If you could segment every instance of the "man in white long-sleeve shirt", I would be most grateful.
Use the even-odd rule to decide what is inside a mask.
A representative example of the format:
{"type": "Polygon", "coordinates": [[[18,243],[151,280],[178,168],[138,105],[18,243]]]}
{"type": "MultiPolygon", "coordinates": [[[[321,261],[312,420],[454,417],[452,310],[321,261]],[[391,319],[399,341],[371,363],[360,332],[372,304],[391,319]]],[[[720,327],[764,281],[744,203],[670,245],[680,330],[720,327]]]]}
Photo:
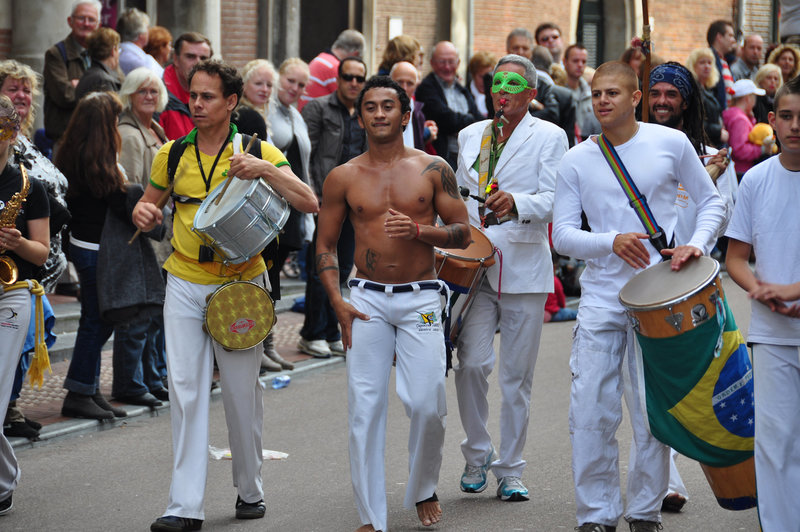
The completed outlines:
{"type": "MultiPolygon", "coordinates": [[[[568,152],[559,165],[554,208],[553,244],[558,253],[586,260],[587,266],[581,278],[582,295],[570,363],[572,375],[570,419],[577,516],[580,531],[613,531],[623,515],[633,531],[656,531],[659,525],[661,503],[667,491],[668,469],[668,448],[654,439],[647,431],[638,401],[627,399],[637,451],[628,474],[627,509],[623,512],[615,434],[621,421],[622,367],[626,352],[633,353],[634,336],[618,296],[619,289],[638,272],[671,256],[673,269],[679,269],[687,261],[709,252],[708,245],[724,217],[724,205],[687,137],[681,131],[636,121],[634,111],[641,98],[635,71],[621,62],[610,62],[599,67],[592,82],[592,104],[606,140],[613,146],[647,202],[669,243],[678,219],[674,205],[678,186],[681,182],[697,205],[697,218],[693,235],[686,244],[659,252],[652,244],[593,136],[568,152]],[[592,232],[581,230],[581,211],[585,213],[592,232]]],[[[635,356],[627,357],[635,398],[638,388],[635,356]]]]}

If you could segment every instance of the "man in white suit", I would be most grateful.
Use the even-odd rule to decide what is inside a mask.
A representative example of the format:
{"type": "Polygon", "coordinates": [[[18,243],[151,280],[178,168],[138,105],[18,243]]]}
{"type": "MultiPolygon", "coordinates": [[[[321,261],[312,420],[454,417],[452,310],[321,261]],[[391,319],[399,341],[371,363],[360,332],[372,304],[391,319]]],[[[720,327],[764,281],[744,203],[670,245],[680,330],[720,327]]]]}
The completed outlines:
{"type": "Polygon", "coordinates": [[[547,293],[553,291],[553,274],[547,227],[552,215],[556,167],[568,148],[566,135],[559,127],[531,116],[527,108],[536,95],[536,72],[532,62],[512,53],[500,59],[493,75],[492,96],[495,109],[502,111],[499,116],[467,126],[459,134],[458,184],[469,189],[471,195],[486,199],[481,202],[471,198],[467,205],[471,224],[482,227],[486,235],[503,255],[491,266],[464,321],[457,344],[458,364],[454,371],[461,421],[467,436],[460,446],[467,462],[461,481],[462,492],[477,493],[486,489],[488,469],[492,469],[498,480],[497,497],[506,501],[528,501],[528,491],[520,479],[526,464],[522,456],[527,433],[533,373],[537,355],[547,293]],[[495,364],[494,336],[499,324],[501,337],[499,379],[502,396],[499,456],[495,450],[488,429],[488,378],[495,364]]]}

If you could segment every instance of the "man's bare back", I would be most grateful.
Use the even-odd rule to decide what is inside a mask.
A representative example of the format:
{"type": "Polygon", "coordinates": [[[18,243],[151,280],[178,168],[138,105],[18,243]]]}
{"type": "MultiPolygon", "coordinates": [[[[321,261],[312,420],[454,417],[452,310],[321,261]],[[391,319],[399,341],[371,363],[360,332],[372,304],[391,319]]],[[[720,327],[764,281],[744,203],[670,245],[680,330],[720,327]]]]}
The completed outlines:
{"type": "MultiPolygon", "coordinates": [[[[401,157],[378,165],[365,153],[335,170],[328,178],[341,186],[341,193],[354,230],[356,243],[355,258],[357,277],[388,284],[394,284],[435,278],[433,245],[419,237],[417,226],[434,226],[438,213],[445,222],[452,221],[456,205],[461,203],[453,171],[444,160],[407,147],[401,157]]],[[[440,243],[441,247],[460,247],[463,226],[456,225],[447,229],[446,239],[440,243]]]]}

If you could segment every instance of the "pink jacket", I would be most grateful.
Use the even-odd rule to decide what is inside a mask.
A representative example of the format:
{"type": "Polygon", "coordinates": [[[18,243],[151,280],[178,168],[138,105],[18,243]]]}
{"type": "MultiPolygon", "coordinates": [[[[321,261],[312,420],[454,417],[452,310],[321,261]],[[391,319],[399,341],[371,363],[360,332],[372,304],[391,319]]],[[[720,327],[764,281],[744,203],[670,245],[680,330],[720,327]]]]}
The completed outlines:
{"type": "Polygon", "coordinates": [[[753,166],[755,162],[762,154],[761,146],[751,143],[748,139],[749,134],[755,124],[755,118],[746,114],[743,110],[737,107],[729,107],[722,112],[723,123],[729,134],[729,144],[732,150],[732,159],[735,165],[735,170],[737,174],[743,174],[753,166]]]}

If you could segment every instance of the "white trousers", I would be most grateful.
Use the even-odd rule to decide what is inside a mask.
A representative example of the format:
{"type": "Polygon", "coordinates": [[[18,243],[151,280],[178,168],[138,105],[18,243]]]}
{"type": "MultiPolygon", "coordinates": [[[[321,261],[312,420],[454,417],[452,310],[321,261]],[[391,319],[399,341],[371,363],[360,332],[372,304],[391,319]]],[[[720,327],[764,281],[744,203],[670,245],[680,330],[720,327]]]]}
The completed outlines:
{"type": "Polygon", "coordinates": [[[623,513],[619,468],[619,452],[616,432],[622,420],[623,382],[623,364],[627,362],[631,383],[625,397],[633,429],[635,452],[629,464],[625,520],[637,520],[660,521],[660,506],[667,493],[669,468],[669,448],[655,439],[647,430],[638,396],[638,377],[634,352],[635,337],[624,312],[600,308],[582,306],[579,311],[570,361],[572,380],[569,422],[572,445],[572,462],[576,496],[576,512],[579,525],[588,522],[616,526],[623,513]]]}
{"type": "Polygon", "coordinates": [[[499,323],[501,337],[498,381],[501,392],[499,459],[491,464],[491,468],[498,479],[507,476],[522,476],[526,463],[522,457],[528,430],[532,384],[544,316],[544,305],[547,295],[535,293],[520,294],[504,293],[500,297],[486,282],[476,294],[472,306],[463,322],[458,342],[457,355],[458,363],[454,370],[460,418],[466,434],[461,449],[467,463],[476,466],[483,465],[492,447],[491,435],[488,430],[489,406],[487,396],[489,385],[488,378],[495,365],[494,337],[499,323]]]}
{"type": "Polygon", "coordinates": [[[405,508],[414,508],[415,504],[432,496],[437,486],[442,459],[446,414],[444,333],[441,319],[442,299],[436,290],[390,294],[352,286],[349,299],[353,306],[370,317],[370,321],[354,320],[352,331],[352,346],[347,353],[350,469],[356,505],[362,524],[371,524],[377,530],[387,531],[387,510],[384,459],[389,381],[393,360],[396,352],[396,390],[410,420],[409,450],[409,476],[404,503],[405,508]]]}
{"type": "MultiPolygon", "coordinates": [[[[689,497],[688,491],[676,466],[676,461],[680,455],[678,452],[670,448],[669,467],[668,494],[679,494],[688,501],[689,497]]],[[[630,365],[625,362],[623,370],[626,398],[636,398],[632,391],[630,376],[630,365]]],[[[632,439],[629,454],[629,464],[635,464],[636,454],[636,441],[632,439]]]]}
{"type": "MultiPolygon", "coordinates": [[[[229,445],[232,453],[233,485],[238,488],[238,495],[246,502],[252,503],[263,499],[261,472],[262,458],[262,427],[263,421],[262,386],[259,381],[260,345],[245,351],[226,351],[202,331],[203,313],[206,303],[206,297],[220,286],[195,284],[169,274],[164,309],[165,332],[173,445],[173,469],[168,508],[164,514],[204,520],[204,499],[208,462],[210,389],[214,371],[213,362],[216,357],[220,375],[223,402],[228,430],[229,445]]],[[[252,281],[264,283],[260,277],[252,281]]]]}
{"type": "Polygon", "coordinates": [[[800,347],[763,344],[753,344],[755,410],[755,464],[759,514],[762,530],[766,532],[800,532],[800,505],[798,505],[797,488],[800,483],[800,444],[797,439],[800,432],[800,347]]]}
{"type": "MultiPolygon", "coordinates": [[[[16,370],[27,333],[30,321],[31,305],[31,296],[28,290],[22,289],[4,292],[0,288],[0,413],[5,416],[13,385],[16,370]]],[[[0,430],[0,501],[6,500],[17,487],[21,471],[11,446],[0,430]]]]}

